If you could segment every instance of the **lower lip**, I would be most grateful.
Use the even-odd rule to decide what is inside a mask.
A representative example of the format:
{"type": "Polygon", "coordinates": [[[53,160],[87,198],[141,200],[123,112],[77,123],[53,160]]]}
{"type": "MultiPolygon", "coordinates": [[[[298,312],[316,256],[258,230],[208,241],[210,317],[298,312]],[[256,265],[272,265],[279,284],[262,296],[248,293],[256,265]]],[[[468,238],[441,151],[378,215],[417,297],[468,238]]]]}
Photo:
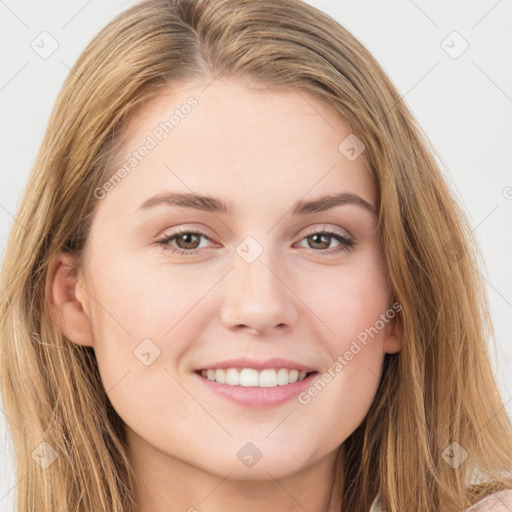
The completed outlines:
{"type": "Polygon", "coordinates": [[[261,408],[275,406],[283,403],[295,397],[311,385],[317,374],[317,372],[308,375],[303,381],[285,385],[279,385],[275,387],[257,387],[233,386],[211,381],[197,373],[195,374],[212,393],[232,401],[240,405],[256,408],[261,408]]]}

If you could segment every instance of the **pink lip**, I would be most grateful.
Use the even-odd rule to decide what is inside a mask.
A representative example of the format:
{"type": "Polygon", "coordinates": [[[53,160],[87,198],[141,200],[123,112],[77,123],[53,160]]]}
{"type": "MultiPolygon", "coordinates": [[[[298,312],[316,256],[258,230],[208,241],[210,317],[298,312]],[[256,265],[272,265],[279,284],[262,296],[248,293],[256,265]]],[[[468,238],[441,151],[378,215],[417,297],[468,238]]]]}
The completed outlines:
{"type": "MultiPolygon", "coordinates": [[[[255,408],[264,408],[278,405],[287,401],[296,396],[310,386],[317,375],[317,371],[299,382],[268,388],[236,386],[232,386],[211,381],[196,372],[195,374],[211,392],[219,396],[227,399],[239,405],[255,408]]],[[[277,366],[281,368],[287,366],[277,366]]]]}
{"type": "Polygon", "coordinates": [[[216,369],[239,368],[252,368],[257,370],[286,368],[290,370],[295,370],[309,372],[315,371],[314,369],[287,359],[279,358],[273,358],[263,361],[258,361],[247,358],[236,358],[238,359],[223,360],[225,361],[205,365],[197,370],[199,371],[203,369],[216,369]]]}

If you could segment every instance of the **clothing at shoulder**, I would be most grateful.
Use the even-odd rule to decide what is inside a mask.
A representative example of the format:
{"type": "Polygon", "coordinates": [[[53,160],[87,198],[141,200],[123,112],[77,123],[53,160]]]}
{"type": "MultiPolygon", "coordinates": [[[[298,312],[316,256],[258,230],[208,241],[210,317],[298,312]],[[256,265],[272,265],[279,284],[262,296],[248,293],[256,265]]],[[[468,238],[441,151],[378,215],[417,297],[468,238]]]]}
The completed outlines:
{"type": "Polygon", "coordinates": [[[507,490],[503,490],[485,498],[468,509],[467,508],[467,512],[512,512],[512,488],[507,490]]]}
{"type": "MultiPolygon", "coordinates": [[[[512,512],[512,489],[508,490],[504,490],[491,495],[485,498],[466,510],[466,512],[512,512]]],[[[386,511],[381,502],[379,494],[377,496],[368,512],[386,512],[386,511]]]]}

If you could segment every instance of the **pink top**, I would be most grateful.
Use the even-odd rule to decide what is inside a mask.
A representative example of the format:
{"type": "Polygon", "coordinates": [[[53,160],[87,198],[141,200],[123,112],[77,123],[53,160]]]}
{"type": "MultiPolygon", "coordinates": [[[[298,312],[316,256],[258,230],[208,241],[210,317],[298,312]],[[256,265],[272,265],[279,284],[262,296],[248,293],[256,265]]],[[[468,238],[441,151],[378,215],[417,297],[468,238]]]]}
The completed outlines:
{"type": "MultiPolygon", "coordinates": [[[[491,495],[483,499],[465,511],[467,512],[512,512],[512,489],[509,490],[504,490],[491,495]]],[[[378,494],[372,505],[369,512],[386,512],[383,506],[380,502],[380,497],[378,494]]]]}

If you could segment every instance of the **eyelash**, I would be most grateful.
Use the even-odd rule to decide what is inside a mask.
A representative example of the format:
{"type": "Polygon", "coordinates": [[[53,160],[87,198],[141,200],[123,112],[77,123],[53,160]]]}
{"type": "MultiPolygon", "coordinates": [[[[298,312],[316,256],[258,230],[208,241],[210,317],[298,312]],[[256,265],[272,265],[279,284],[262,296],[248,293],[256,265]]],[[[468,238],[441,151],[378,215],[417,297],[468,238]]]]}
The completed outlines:
{"type": "MultiPolygon", "coordinates": [[[[174,247],[169,247],[168,244],[174,239],[184,234],[202,235],[210,241],[210,238],[208,234],[198,229],[197,230],[183,229],[156,241],[157,244],[161,246],[164,251],[169,251],[172,253],[187,256],[196,254],[199,249],[186,250],[174,247]]],[[[314,234],[325,235],[330,236],[339,241],[341,245],[335,250],[330,249],[326,250],[319,250],[311,249],[315,252],[327,253],[326,256],[339,253],[343,251],[348,252],[352,250],[355,244],[355,241],[340,233],[335,231],[321,230],[322,231],[312,230],[303,236],[302,240],[314,234]]]]}

